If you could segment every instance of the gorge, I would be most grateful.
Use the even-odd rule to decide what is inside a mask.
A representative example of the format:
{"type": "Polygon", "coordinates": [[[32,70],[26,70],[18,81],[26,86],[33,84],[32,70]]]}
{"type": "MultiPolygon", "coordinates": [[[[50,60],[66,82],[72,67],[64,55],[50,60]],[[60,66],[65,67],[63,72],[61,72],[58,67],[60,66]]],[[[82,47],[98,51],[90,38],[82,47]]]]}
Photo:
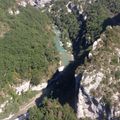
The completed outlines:
{"type": "MultiPolygon", "coordinates": [[[[110,10],[103,7],[105,6],[100,4],[107,4],[109,9],[109,5],[103,1],[103,3],[96,2],[94,0],[86,2],[86,1],[78,1],[72,2],[74,1],[69,2],[69,0],[63,1],[58,1],[51,3],[52,7],[50,12],[49,4],[43,11],[42,7],[43,14],[45,12],[50,18],[52,22],[52,28],[55,34],[55,46],[57,51],[59,55],[60,60],[59,64],[60,68],[56,70],[52,76],[47,82],[47,87],[42,90],[42,94],[38,99],[37,97],[35,101],[38,108],[42,109],[45,105],[41,103],[41,99],[42,100],[47,97],[53,100],[57,99],[60,105],[64,107],[65,104],[68,104],[74,111],[77,115],[77,119],[85,119],[92,120],[96,119],[101,120],[119,120],[119,113],[120,109],[119,104],[119,78],[120,80],[119,74],[120,66],[119,62],[120,54],[119,42],[120,38],[119,33],[120,28],[119,27],[119,13],[116,9],[113,15],[114,9],[110,10]],[[65,43],[72,43],[70,50],[65,43]],[[70,56],[73,54],[74,58],[70,56]],[[79,7],[79,2],[81,3],[79,7]],[[65,9],[67,5],[67,10],[65,9]],[[117,106],[114,105],[117,104],[117,106]]],[[[31,113],[27,117],[28,119],[30,115],[30,120],[34,119],[34,113],[32,119],[31,111],[29,110],[24,112],[31,113]]],[[[16,118],[16,120],[24,119],[24,114],[22,119],[20,114],[16,117],[16,116],[11,119],[16,118]]],[[[46,52],[51,47],[47,44],[48,49],[46,47],[45,56],[50,54],[46,52]]],[[[48,102],[48,109],[53,104],[48,102]]],[[[43,112],[42,110],[41,114],[47,112],[47,109],[43,112]]],[[[62,112],[57,115],[61,116],[62,112]]],[[[37,9],[40,7],[35,5],[37,9]]],[[[32,49],[36,48],[32,45],[32,49]]],[[[48,59],[52,59],[50,56],[48,59]]],[[[42,118],[44,119],[45,114],[42,118]]],[[[43,48],[47,45],[45,44],[43,48]]],[[[46,115],[48,115],[49,111],[46,115]]]]}

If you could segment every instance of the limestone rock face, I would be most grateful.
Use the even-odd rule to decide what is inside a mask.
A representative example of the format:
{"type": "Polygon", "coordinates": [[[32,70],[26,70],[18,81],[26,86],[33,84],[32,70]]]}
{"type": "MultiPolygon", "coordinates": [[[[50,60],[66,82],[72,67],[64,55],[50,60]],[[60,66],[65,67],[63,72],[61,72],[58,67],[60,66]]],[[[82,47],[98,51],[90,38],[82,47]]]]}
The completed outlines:
{"type": "Polygon", "coordinates": [[[11,15],[15,14],[14,13],[12,9],[8,9],[9,14],[11,15]]]}
{"type": "Polygon", "coordinates": [[[104,74],[100,71],[94,71],[87,73],[88,72],[84,72],[82,79],[82,83],[84,86],[84,88],[89,94],[91,90],[96,90],[98,86],[99,86],[101,81],[103,80],[104,74]]]}
{"type": "Polygon", "coordinates": [[[80,89],[79,92],[78,99],[77,108],[78,106],[77,111],[77,116],[79,119],[82,118],[87,118],[85,117],[89,118],[94,119],[97,117],[96,111],[97,113],[97,107],[93,104],[91,103],[90,105],[89,102],[90,102],[87,97],[87,96],[84,95],[80,89]]]}
{"type": "Polygon", "coordinates": [[[25,7],[27,6],[27,2],[23,0],[17,2],[18,4],[19,5],[25,7]]]}
{"type": "Polygon", "coordinates": [[[15,8],[17,9],[9,8],[8,11],[9,14],[12,15],[19,15],[20,13],[19,9],[15,8]]]}
{"type": "Polygon", "coordinates": [[[44,7],[46,3],[48,3],[52,1],[53,0],[17,0],[18,5],[25,7],[29,4],[29,5],[34,6],[44,7]]]}
{"type": "Polygon", "coordinates": [[[101,116],[106,113],[109,119],[120,116],[120,69],[120,45],[118,45],[120,42],[120,33],[119,35],[120,30],[120,26],[116,26],[114,27],[110,27],[102,34],[100,38],[93,43],[92,50],[89,55],[90,61],[91,59],[90,63],[86,63],[85,70],[83,74],[82,78],[80,82],[80,86],[82,86],[85,89],[83,90],[82,91],[81,87],[79,89],[78,99],[77,108],[77,114],[78,118],[84,118],[89,117],[87,118],[93,119],[97,118],[101,113],[101,116]],[[110,104],[110,106],[109,111],[106,107],[106,103],[109,104],[110,104]],[[96,105],[93,99],[94,98],[96,102],[96,105]],[[105,113],[106,109],[108,111],[105,113]],[[90,102],[85,102],[88,101],[90,102]],[[103,113],[101,112],[104,111],[103,113]],[[112,33],[112,37],[111,35],[112,33]]]}
{"type": "Polygon", "coordinates": [[[96,119],[99,115],[100,111],[101,111],[105,108],[102,108],[102,105],[99,100],[101,99],[95,99],[93,98],[95,97],[91,96],[90,91],[92,90],[96,90],[98,86],[99,86],[101,81],[103,80],[104,74],[102,72],[98,71],[93,71],[89,73],[85,72],[84,72],[81,82],[82,86],[79,89],[78,99],[77,106],[77,117],[80,118],[87,118],[85,117],[92,119],[96,119]]]}

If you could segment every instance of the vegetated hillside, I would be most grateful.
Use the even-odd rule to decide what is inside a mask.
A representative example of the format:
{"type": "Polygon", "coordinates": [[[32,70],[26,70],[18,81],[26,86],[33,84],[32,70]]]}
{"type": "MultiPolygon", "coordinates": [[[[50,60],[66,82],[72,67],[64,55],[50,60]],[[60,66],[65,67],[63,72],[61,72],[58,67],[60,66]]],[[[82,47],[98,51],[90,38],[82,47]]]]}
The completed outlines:
{"type": "MultiPolygon", "coordinates": [[[[120,25],[120,17],[119,13],[120,9],[120,2],[119,0],[113,1],[106,0],[102,1],[97,1],[93,4],[88,5],[86,9],[87,14],[86,27],[86,32],[85,36],[88,41],[94,44],[90,45],[91,51],[88,57],[88,62],[86,58],[86,61],[84,65],[83,64],[84,68],[83,77],[82,76],[81,84],[87,93],[91,96],[95,98],[100,102],[106,103],[105,104],[106,108],[104,109],[108,112],[110,109],[111,116],[112,118],[116,117],[120,117],[120,104],[119,106],[120,97],[119,93],[120,88],[119,84],[120,80],[119,76],[120,74],[120,61],[119,63],[120,57],[120,25]]],[[[79,104],[79,106],[83,106],[80,108],[83,108],[82,112],[78,112],[81,113],[85,113],[84,117],[89,115],[85,110],[85,106],[79,104]]],[[[77,74],[81,73],[81,71],[82,67],[78,67],[77,72],[78,70],[77,74]]],[[[93,105],[87,105],[90,107],[94,110],[96,109],[91,107],[93,105]]],[[[81,98],[80,102],[78,103],[85,101],[81,98]]],[[[104,115],[106,120],[107,113],[104,115]]],[[[87,109],[89,112],[90,110],[87,109]]]]}
{"type": "MultiPolygon", "coordinates": [[[[96,91],[94,91],[94,95],[99,97],[101,96],[105,96],[105,98],[111,100],[112,104],[115,100],[113,96],[120,92],[120,26],[117,26],[112,28],[107,28],[107,29],[103,35],[105,36],[102,38],[103,42],[104,43],[102,47],[93,52],[94,56],[93,57],[93,61],[92,59],[91,64],[88,69],[90,68],[91,70],[91,67],[93,71],[96,70],[97,72],[99,71],[103,72],[104,76],[104,77],[97,89],[97,93],[96,91]]],[[[119,96],[119,95],[120,94],[116,95],[119,96]]],[[[116,102],[120,102],[118,101],[116,101],[116,102]]],[[[93,91],[92,92],[93,94],[93,91]]]]}
{"type": "Polygon", "coordinates": [[[61,40],[63,44],[63,45],[66,49],[70,50],[67,46],[67,42],[73,42],[76,38],[78,34],[80,29],[80,25],[78,20],[77,19],[76,15],[74,13],[68,12],[67,7],[66,7],[69,1],[70,0],[57,0],[59,1],[55,1],[51,8],[51,10],[49,14],[53,21],[55,25],[57,25],[62,34],[61,35],[61,40]]]}
{"type": "Polygon", "coordinates": [[[31,83],[36,84],[38,84],[43,78],[45,74],[47,78],[47,73],[49,76],[50,72],[48,70],[48,66],[50,65],[54,66],[53,65],[57,59],[56,55],[57,55],[54,44],[54,35],[52,31],[51,21],[50,20],[46,14],[41,12],[40,10],[29,6],[26,7],[28,8],[21,7],[16,5],[15,1],[4,0],[0,0],[0,89],[2,89],[6,86],[12,85],[13,83],[15,84],[20,83],[24,80],[31,80],[31,83]],[[10,13],[9,13],[11,9],[15,11],[19,9],[20,13],[21,14],[15,15],[10,15],[10,13]]]}
{"type": "Polygon", "coordinates": [[[107,27],[107,30],[102,34],[100,39],[98,39],[98,44],[96,45],[96,49],[95,49],[91,51],[92,55],[93,55],[90,63],[86,63],[85,66],[85,71],[83,74],[82,84],[89,93],[93,96],[100,99],[102,98],[105,103],[109,103],[112,108],[114,108],[115,111],[119,111],[120,110],[120,106],[119,102],[120,98],[120,26],[119,26],[112,27],[107,27]]]}
{"type": "Polygon", "coordinates": [[[38,108],[36,107],[32,107],[34,108],[29,109],[30,117],[29,115],[29,120],[75,120],[77,119],[75,114],[73,110],[72,109],[68,104],[66,104],[63,106],[61,106],[59,102],[57,101],[59,100],[53,99],[46,99],[42,102],[44,103],[40,105],[42,106],[38,108]]]}
{"type": "MultiPolygon", "coordinates": [[[[103,82],[100,82],[104,84],[104,85],[99,84],[99,88],[101,87],[101,92],[95,91],[93,90],[95,95],[96,94],[99,95],[104,93],[102,90],[105,90],[107,93],[104,94],[109,95],[109,97],[107,96],[104,97],[106,98],[110,98],[110,94],[115,88],[117,93],[118,91],[119,93],[119,87],[118,82],[120,78],[119,77],[119,69],[120,65],[119,61],[120,57],[120,20],[120,14],[119,16],[120,8],[120,0],[100,0],[102,1],[96,0],[97,1],[91,4],[85,4],[83,8],[87,14],[86,27],[86,33],[85,35],[87,40],[93,42],[93,43],[91,46],[92,60],[91,60],[91,56],[90,54],[90,62],[88,62],[86,61],[85,65],[85,77],[96,74],[98,70],[99,71],[104,71],[103,73],[105,74],[103,82]],[[115,85],[117,83],[117,87],[111,87],[109,86],[109,90],[107,87],[107,85],[115,85]],[[86,73],[88,70],[90,74],[88,76],[86,73]],[[102,88],[104,86],[107,88],[102,88]],[[110,81],[107,79],[111,79],[110,81]],[[114,82],[116,81],[117,79],[117,82],[114,82]]],[[[95,83],[95,81],[91,81],[94,83],[95,83]]],[[[112,96],[113,94],[114,92],[112,92],[112,96]]],[[[88,81],[89,86],[90,85],[88,81]]],[[[87,80],[90,81],[89,79],[87,80]]]]}
{"type": "Polygon", "coordinates": [[[109,18],[111,18],[120,12],[120,0],[95,0],[97,1],[92,4],[88,4],[85,11],[86,11],[88,17],[86,23],[86,37],[89,41],[93,42],[98,38],[99,38],[101,33],[109,23],[108,20],[106,24],[105,21],[105,20],[109,18]]]}
{"type": "Polygon", "coordinates": [[[71,0],[73,1],[66,0],[68,1],[61,0],[57,0],[59,1],[55,1],[51,7],[49,15],[51,16],[54,22],[58,27],[62,33],[61,36],[61,41],[62,41],[65,48],[67,48],[67,42],[72,42],[73,46],[73,53],[75,56],[79,56],[79,54],[81,55],[84,50],[85,52],[85,49],[88,49],[88,46],[91,47],[91,44],[99,38],[101,33],[105,30],[105,28],[108,24],[109,23],[108,20],[109,19],[118,14],[120,10],[120,0],[111,0],[113,1],[107,0],[100,0],[102,1],[96,0],[88,0],[90,1],[82,0],[71,0]],[[75,53],[76,51],[76,55],[75,53]]]}

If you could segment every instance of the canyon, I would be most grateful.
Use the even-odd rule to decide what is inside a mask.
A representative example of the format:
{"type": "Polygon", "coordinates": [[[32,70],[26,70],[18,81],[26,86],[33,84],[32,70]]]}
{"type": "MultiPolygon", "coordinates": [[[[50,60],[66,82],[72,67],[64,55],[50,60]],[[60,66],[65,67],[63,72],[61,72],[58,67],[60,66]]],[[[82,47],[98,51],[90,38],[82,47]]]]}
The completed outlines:
{"type": "MultiPolygon", "coordinates": [[[[120,58],[120,50],[119,45],[113,41],[110,45],[109,50],[105,48],[105,44],[106,36],[109,34],[106,32],[114,32],[113,30],[119,31],[120,27],[119,26],[115,27],[111,25],[107,26],[106,27],[106,31],[103,31],[98,39],[96,39],[93,43],[89,44],[86,42],[87,40],[83,37],[85,33],[84,31],[86,31],[86,27],[87,14],[84,13],[84,7],[85,1],[82,2],[84,3],[80,6],[75,4],[71,2],[68,2],[66,6],[69,13],[70,12],[74,11],[78,11],[79,15],[79,22],[81,25],[82,30],[80,31],[78,41],[77,40],[71,44],[72,43],[68,43],[68,47],[73,47],[73,54],[65,49],[64,50],[63,44],[60,37],[61,31],[54,25],[53,24],[53,29],[56,35],[55,37],[55,41],[56,47],[59,53],[60,59],[59,63],[59,67],[47,83],[43,83],[44,85],[41,84],[30,89],[35,90],[41,91],[45,88],[45,93],[41,94],[38,98],[48,96],[52,94],[54,98],[58,98],[60,103],[63,105],[63,104],[67,103],[75,110],[78,119],[86,119],[84,118],[103,120],[105,114],[107,120],[114,120],[115,117],[118,117],[118,120],[119,120],[120,112],[120,108],[119,99],[120,94],[118,91],[119,87],[119,85],[117,90],[114,90],[114,85],[111,91],[110,86],[111,85],[119,83],[119,79],[118,78],[118,82],[114,75],[113,77],[112,71],[116,72],[120,70],[120,66],[119,62],[120,58]],[[87,49],[87,47],[91,46],[91,50],[89,51],[84,51],[78,58],[79,40],[83,40],[85,41],[83,47],[84,45],[87,49]],[[110,98],[111,102],[111,104],[108,102],[105,103],[102,96],[104,96],[110,98]],[[118,59],[115,61],[113,60],[116,64],[112,63],[112,60],[113,56],[118,59]],[[107,96],[110,90],[112,96],[107,96]],[[110,82],[106,83],[106,78],[110,82]],[[113,105],[117,103],[117,106],[113,105]],[[70,6],[69,8],[67,7],[70,6]]],[[[26,7],[27,4],[29,4],[36,7],[44,7],[46,3],[48,3],[51,1],[40,1],[38,0],[34,2],[30,0],[28,1],[23,0],[25,1],[17,1],[19,6],[20,5],[26,7]]],[[[21,86],[16,90],[18,94],[21,94],[21,91],[26,92],[29,88],[30,84],[28,83],[27,87],[24,88],[21,86]]],[[[20,114],[17,116],[13,117],[13,118],[17,117],[16,120],[20,120],[22,119],[18,116],[22,116],[20,114]]],[[[94,1],[88,1],[90,5],[96,1],[92,0],[94,1]]],[[[11,11],[9,9],[9,14],[13,15],[11,11]]],[[[120,38],[118,34],[120,32],[116,32],[118,36],[118,40],[120,38]]],[[[21,114],[26,114],[27,110],[27,108],[24,113],[21,114]]],[[[36,98],[32,101],[35,102],[37,98],[36,98]]],[[[37,104],[36,102],[34,105],[37,104]]]]}

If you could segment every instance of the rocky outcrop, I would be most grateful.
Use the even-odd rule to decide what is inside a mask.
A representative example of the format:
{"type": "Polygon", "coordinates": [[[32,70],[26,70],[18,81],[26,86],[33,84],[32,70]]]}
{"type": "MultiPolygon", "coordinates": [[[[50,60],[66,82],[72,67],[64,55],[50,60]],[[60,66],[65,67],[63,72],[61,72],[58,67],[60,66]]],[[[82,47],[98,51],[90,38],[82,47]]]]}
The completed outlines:
{"type": "Polygon", "coordinates": [[[17,4],[21,6],[26,7],[28,5],[34,6],[43,7],[45,6],[45,4],[49,3],[53,0],[16,0],[17,4]]]}
{"type": "Polygon", "coordinates": [[[98,72],[94,71],[90,73],[88,73],[84,72],[80,85],[78,96],[77,109],[77,117],[80,118],[87,118],[92,119],[92,120],[97,118],[100,117],[102,118],[104,113],[104,108],[105,110],[103,103],[100,102],[101,98],[97,98],[97,99],[93,97],[90,93],[91,90],[96,90],[102,80],[104,76],[105,75],[101,72],[98,72]]]}
{"type": "Polygon", "coordinates": [[[87,118],[85,117],[89,118],[94,119],[98,116],[96,114],[97,110],[97,107],[89,101],[89,97],[88,99],[87,97],[84,93],[83,95],[83,92],[80,88],[78,97],[77,110],[77,116],[79,119],[82,118],[87,118]]]}
{"type": "Polygon", "coordinates": [[[12,15],[19,15],[20,13],[19,9],[17,9],[9,8],[8,11],[9,14],[12,15]]]}
{"type": "Polygon", "coordinates": [[[91,90],[96,90],[100,84],[100,83],[103,79],[104,78],[104,74],[100,71],[95,71],[95,70],[91,72],[89,72],[87,73],[86,71],[84,72],[81,83],[82,83],[83,86],[84,84],[84,88],[89,94],[91,90]]]}
{"type": "Polygon", "coordinates": [[[85,118],[87,117],[93,120],[93,119],[100,118],[100,120],[102,120],[104,115],[108,117],[107,118],[108,120],[113,119],[120,116],[120,103],[119,105],[120,97],[120,66],[119,62],[120,58],[120,46],[118,45],[120,38],[119,34],[120,28],[119,26],[115,26],[117,27],[108,27],[107,29],[101,36],[98,40],[93,43],[92,50],[89,54],[90,62],[90,63],[87,62],[85,66],[85,70],[83,74],[82,78],[80,82],[80,87],[81,85],[83,89],[79,88],[78,100],[77,107],[77,114],[78,118],[85,118]],[[117,37],[117,42],[116,40],[117,37]]]}
{"type": "Polygon", "coordinates": [[[8,32],[9,32],[10,28],[8,24],[5,23],[0,21],[0,38],[5,36],[3,35],[8,32]]]}

